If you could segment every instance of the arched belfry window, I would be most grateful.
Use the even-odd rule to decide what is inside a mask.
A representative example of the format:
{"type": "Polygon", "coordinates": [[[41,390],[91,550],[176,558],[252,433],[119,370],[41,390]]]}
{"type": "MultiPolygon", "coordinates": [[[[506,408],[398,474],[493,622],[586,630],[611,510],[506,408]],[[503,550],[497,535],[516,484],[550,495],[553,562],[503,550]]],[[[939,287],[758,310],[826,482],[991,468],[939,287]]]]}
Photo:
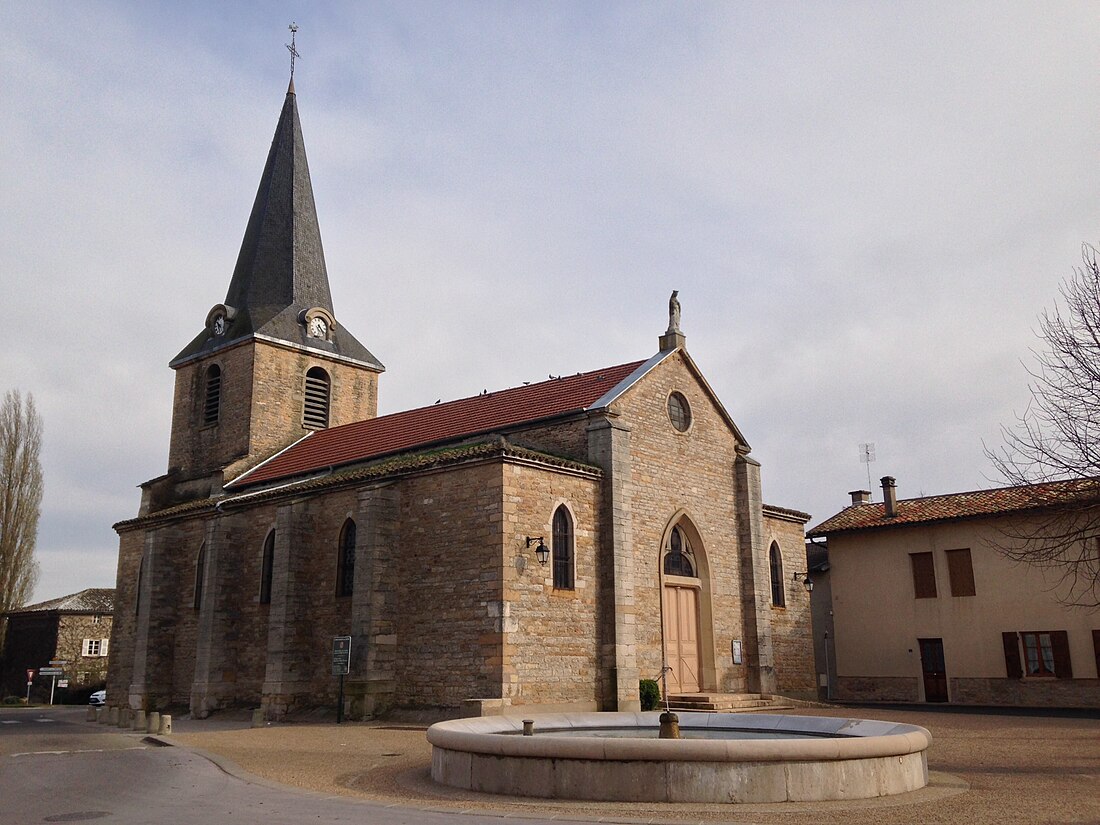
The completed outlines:
{"type": "Polygon", "coordinates": [[[275,531],[271,530],[268,534],[264,544],[261,564],[260,603],[267,604],[271,602],[275,543],[275,531]]]}
{"type": "Polygon", "coordinates": [[[201,609],[203,593],[203,586],[205,563],[206,547],[204,543],[200,546],[196,561],[193,607],[196,610],[201,609]]]}
{"type": "Polygon", "coordinates": [[[303,427],[311,429],[323,429],[328,427],[329,421],[330,393],[330,377],[321,367],[313,367],[307,371],[305,378],[305,388],[303,414],[303,427]]]}
{"type": "Polygon", "coordinates": [[[219,421],[220,409],[222,374],[221,368],[217,364],[209,366],[206,372],[205,391],[202,418],[204,426],[215,424],[219,421]]]}
{"type": "Polygon", "coordinates": [[[771,583],[772,605],[780,607],[785,607],[785,595],[781,552],[777,543],[773,542],[770,547],[769,554],[770,579],[771,583]]]}
{"type": "Polygon", "coordinates": [[[553,516],[552,551],[553,575],[553,588],[558,589],[574,589],[574,533],[571,515],[565,505],[560,505],[553,516]]]}
{"type": "Polygon", "coordinates": [[[695,566],[692,559],[692,552],[688,541],[679,527],[674,527],[670,536],[668,549],[665,556],[663,568],[665,575],[692,577],[696,576],[695,566]]]}
{"type": "Polygon", "coordinates": [[[339,598],[353,595],[356,542],[356,524],[350,517],[345,523],[341,531],[338,544],[338,561],[336,594],[339,598]]]}

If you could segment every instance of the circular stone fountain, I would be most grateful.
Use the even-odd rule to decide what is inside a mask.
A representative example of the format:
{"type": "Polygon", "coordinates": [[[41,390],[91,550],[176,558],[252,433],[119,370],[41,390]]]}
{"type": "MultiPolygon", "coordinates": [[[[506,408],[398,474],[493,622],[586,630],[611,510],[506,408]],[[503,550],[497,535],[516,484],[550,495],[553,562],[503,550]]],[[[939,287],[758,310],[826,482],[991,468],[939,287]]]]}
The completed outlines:
{"type": "Polygon", "coordinates": [[[793,715],[679,713],[682,739],[658,739],[658,712],[549,714],[534,716],[534,735],[524,736],[522,719],[507,717],[485,717],[453,720],[432,725],[426,735],[433,748],[431,777],[438,783],[474,791],[535,797],[611,801],[757,803],[871,798],[913,791],[928,784],[926,750],[932,739],[922,727],[871,720],[793,715]]]}

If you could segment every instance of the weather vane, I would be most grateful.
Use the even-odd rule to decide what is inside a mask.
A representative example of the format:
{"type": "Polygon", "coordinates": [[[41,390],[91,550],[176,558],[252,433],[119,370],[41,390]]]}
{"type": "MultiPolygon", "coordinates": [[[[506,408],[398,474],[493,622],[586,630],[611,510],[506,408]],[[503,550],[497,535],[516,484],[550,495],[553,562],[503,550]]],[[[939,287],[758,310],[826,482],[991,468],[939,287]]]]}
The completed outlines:
{"type": "Polygon", "coordinates": [[[300,54],[296,51],[295,39],[298,28],[297,24],[293,22],[288,27],[292,35],[292,39],[291,44],[286,44],[286,47],[290,53],[291,57],[291,82],[293,79],[296,59],[300,58],[300,54]]]}

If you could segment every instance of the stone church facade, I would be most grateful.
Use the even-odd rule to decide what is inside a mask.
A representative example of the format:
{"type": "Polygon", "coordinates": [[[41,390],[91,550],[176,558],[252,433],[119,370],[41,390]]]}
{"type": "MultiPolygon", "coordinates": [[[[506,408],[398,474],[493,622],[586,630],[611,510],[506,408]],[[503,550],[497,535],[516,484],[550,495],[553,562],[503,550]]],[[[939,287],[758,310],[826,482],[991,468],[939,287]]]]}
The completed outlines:
{"type": "Polygon", "coordinates": [[[171,362],[176,378],[169,472],[144,484],[139,516],[115,525],[120,537],[116,609],[107,696],[146,709],[185,704],[198,715],[229,706],[262,706],[270,719],[302,707],[336,703],[337,679],[330,673],[333,636],[352,636],[346,706],[353,719],[410,709],[472,714],[549,709],[638,709],[640,679],[666,675],[669,692],[815,695],[809,598],[792,574],[805,570],[803,512],[762,504],[759,468],[746,441],[687,352],[675,300],[656,354],[643,360],[380,417],[376,413],[381,363],[348,332],[333,310],[294,92],[290,85],[226,299],[211,309],[202,332],[171,362]]]}

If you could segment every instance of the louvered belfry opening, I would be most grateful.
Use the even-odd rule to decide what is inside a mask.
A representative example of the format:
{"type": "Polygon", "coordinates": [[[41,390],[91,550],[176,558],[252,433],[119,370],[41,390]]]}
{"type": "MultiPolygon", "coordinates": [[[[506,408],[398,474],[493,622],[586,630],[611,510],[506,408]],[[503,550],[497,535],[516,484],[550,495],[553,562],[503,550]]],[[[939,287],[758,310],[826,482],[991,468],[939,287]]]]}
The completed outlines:
{"type": "Polygon", "coordinates": [[[217,365],[213,365],[208,368],[206,375],[206,384],[203,411],[203,426],[218,423],[220,409],[221,371],[217,365]]]}
{"type": "Polygon", "coordinates": [[[310,429],[323,429],[327,427],[329,422],[330,381],[327,373],[319,367],[314,367],[307,371],[305,381],[305,391],[303,417],[303,426],[310,429]]]}

